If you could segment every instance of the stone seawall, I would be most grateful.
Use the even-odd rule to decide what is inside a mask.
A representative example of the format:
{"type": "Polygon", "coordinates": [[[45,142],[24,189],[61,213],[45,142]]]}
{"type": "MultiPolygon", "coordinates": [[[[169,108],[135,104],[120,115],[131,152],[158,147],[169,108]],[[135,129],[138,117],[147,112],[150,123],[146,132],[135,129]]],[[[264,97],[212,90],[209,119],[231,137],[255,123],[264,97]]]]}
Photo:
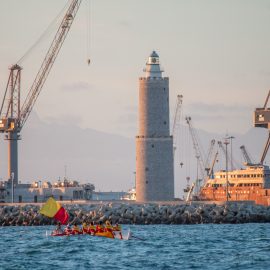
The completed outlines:
{"type": "MultiPolygon", "coordinates": [[[[270,222],[270,207],[266,207],[248,203],[240,203],[208,204],[200,203],[182,204],[150,203],[148,204],[103,202],[105,203],[69,204],[62,204],[67,210],[70,216],[70,223],[95,222],[110,220],[112,223],[129,224],[190,224],[213,223],[219,224],[224,223],[239,223],[262,222],[270,222]]],[[[41,205],[28,204],[24,205],[0,205],[0,226],[16,226],[47,225],[55,224],[55,220],[42,216],[39,212],[41,205]]]]}

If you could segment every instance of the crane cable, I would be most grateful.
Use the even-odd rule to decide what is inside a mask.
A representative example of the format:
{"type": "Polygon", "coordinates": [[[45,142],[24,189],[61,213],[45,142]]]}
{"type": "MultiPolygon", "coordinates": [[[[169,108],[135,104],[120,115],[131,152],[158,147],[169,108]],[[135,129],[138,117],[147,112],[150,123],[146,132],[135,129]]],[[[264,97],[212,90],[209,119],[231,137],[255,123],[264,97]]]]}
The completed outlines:
{"type": "Polygon", "coordinates": [[[53,28],[56,24],[58,20],[62,14],[67,8],[70,4],[71,0],[68,0],[66,4],[57,15],[54,19],[45,30],[42,34],[37,40],[26,52],[17,62],[18,65],[21,65],[24,60],[27,59],[27,58],[31,53],[45,38],[48,35],[52,32],[53,28]]]}
{"type": "Polygon", "coordinates": [[[91,42],[90,44],[91,36],[91,0],[89,0],[87,1],[86,16],[86,40],[86,52],[87,62],[89,66],[91,62],[90,58],[91,48],[91,42]]]}

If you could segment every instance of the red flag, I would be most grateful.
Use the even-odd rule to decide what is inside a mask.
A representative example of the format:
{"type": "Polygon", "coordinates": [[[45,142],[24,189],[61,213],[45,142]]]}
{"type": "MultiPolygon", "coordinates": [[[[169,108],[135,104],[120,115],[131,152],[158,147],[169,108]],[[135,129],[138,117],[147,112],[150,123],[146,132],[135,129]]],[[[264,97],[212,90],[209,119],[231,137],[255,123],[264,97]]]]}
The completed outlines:
{"type": "Polygon", "coordinates": [[[63,224],[65,224],[68,222],[69,216],[66,210],[56,201],[55,201],[51,196],[46,203],[42,208],[41,207],[40,213],[49,217],[54,218],[59,221],[63,224]]]}
{"type": "Polygon", "coordinates": [[[63,224],[67,224],[68,220],[69,220],[69,216],[66,210],[62,207],[61,207],[55,215],[54,218],[55,219],[59,221],[63,224]]]}

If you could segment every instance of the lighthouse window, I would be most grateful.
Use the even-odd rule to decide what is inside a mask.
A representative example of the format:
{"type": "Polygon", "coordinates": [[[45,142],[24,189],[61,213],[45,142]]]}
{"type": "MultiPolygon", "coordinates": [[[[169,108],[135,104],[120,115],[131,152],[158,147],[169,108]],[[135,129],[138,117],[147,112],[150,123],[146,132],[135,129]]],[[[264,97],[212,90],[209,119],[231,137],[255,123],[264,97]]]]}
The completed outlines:
{"type": "Polygon", "coordinates": [[[164,93],[166,90],[166,88],[164,88],[164,93]]]}
{"type": "Polygon", "coordinates": [[[152,148],[154,148],[154,144],[152,144],[152,148]]]}
{"type": "Polygon", "coordinates": [[[147,167],[146,166],[145,171],[149,171],[149,168],[147,167]]]}
{"type": "Polygon", "coordinates": [[[148,180],[146,180],[146,184],[148,184],[148,180]]]}
{"type": "Polygon", "coordinates": [[[168,124],[166,123],[168,122],[164,121],[164,125],[168,124]]]}

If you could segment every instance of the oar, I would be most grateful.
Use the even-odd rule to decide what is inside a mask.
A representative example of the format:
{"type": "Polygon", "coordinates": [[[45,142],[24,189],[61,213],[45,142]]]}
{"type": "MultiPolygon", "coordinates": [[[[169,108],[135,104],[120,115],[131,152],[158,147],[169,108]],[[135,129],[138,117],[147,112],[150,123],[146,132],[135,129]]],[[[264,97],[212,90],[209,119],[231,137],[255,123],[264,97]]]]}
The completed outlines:
{"type": "Polygon", "coordinates": [[[132,234],[131,233],[130,238],[133,238],[141,241],[145,241],[146,239],[135,236],[132,234]]]}

